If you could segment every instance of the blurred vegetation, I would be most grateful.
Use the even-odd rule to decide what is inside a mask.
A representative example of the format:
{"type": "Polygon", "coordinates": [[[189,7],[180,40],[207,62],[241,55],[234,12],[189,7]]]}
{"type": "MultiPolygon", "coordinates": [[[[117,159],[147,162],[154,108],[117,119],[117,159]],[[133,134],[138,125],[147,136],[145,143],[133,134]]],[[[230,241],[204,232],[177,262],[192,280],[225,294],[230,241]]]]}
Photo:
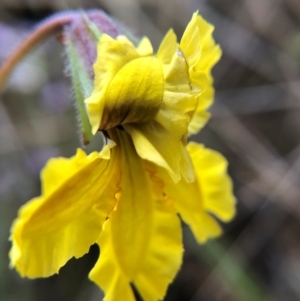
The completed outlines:
{"type": "MultiPolygon", "coordinates": [[[[224,225],[225,233],[221,238],[202,246],[197,245],[188,229],[184,226],[185,246],[184,264],[174,283],[170,287],[165,301],[241,301],[280,300],[289,301],[300,300],[300,159],[300,101],[299,73],[300,69],[300,2],[296,0],[142,0],[63,0],[0,0],[0,62],[4,60],[37,22],[57,11],[65,9],[101,8],[133,29],[138,35],[148,35],[156,47],[167,30],[172,26],[179,37],[194,11],[199,10],[202,15],[215,25],[215,37],[223,50],[223,58],[214,70],[216,93],[216,100],[211,110],[213,116],[208,125],[195,139],[223,153],[229,159],[229,171],[234,181],[238,205],[238,215],[232,223],[224,225]]],[[[32,197],[38,195],[40,189],[39,172],[48,158],[59,155],[71,156],[79,145],[76,121],[69,79],[64,74],[64,58],[62,46],[53,37],[29,57],[16,69],[5,90],[0,97],[0,300],[17,301],[54,300],[61,301],[102,300],[102,292],[87,279],[87,274],[97,259],[99,251],[96,246],[92,246],[89,254],[78,260],[72,260],[62,269],[60,274],[46,279],[29,280],[23,279],[14,271],[9,269],[8,253],[10,246],[8,239],[10,226],[20,206],[32,197]]]]}

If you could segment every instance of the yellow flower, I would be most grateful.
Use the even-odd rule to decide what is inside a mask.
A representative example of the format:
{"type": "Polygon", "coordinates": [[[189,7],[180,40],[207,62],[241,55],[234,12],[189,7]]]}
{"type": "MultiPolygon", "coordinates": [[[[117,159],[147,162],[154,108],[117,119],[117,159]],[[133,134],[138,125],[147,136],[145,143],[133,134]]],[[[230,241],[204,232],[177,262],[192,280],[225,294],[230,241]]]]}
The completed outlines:
{"type": "Polygon", "coordinates": [[[11,239],[13,244],[10,252],[11,266],[16,268],[21,275],[32,278],[49,276],[56,273],[71,257],[82,257],[93,243],[100,245],[100,257],[89,277],[105,291],[105,301],[134,301],[133,285],[145,301],[160,300],[164,297],[169,283],[173,280],[181,264],[183,250],[179,215],[189,225],[199,243],[221,234],[221,228],[213,216],[228,222],[235,214],[235,204],[231,181],[226,172],[227,166],[226,160],[219,154],[195,143],[185,144],[189,125],[192,133],[200,129],[204,122],[197,125],[195,121],[204,120],[207,116],[205,112],[212,96],[210,69],[219,56],[219,50],[211,38],[211,27],[195,13],[178,45],[173,31],[169,31],[154,57],[149,39],[144,38],[137,48],[123,35],[115,39],[103,34],[98,44],[98,57],[94,66],[95,76],[94,91],[86,101],[87,110],[94,133],[99,130],[104,132],[107,141],[102,151],[86,155],[84,151],[79,149],[74,157],[69,159],[61,158],[51,159],[41,173],[42,184],[42,195],[30,201],[22,207],[12,229],[11,239]],[[203,99],[206,87],[210,92],[203,99]]]}
{"type": "Polygon", "coordinates": [[[148,160],[166,169],[175,182],[179,182],[181,175],[189,182],[194,181],[193,167],[185,148],[189,122],[191,133],[196,133],[205,122],[209,115],[205,111],[210,104],[213,96],[212,81],[210,70],[220,56],[220,48],[216,46],[211,36],[213,28],[204,21],[196,12],[182,37],[180,44],[176,43],[176,37],[173,31],[169,31],[163,40],[155,56],[150,42],[146,37],[142,40],[137,48],[124,36],[113,39],[107,35],[103,34],[98,45],[98,57],[94,65],[95,75],[94,90],[91,96],[86,100],[87,110],[94,133],[99,130],[107,130],[120,125],[131,135],[136,149],[140,157],[148,160]],[[192,115],[193,119],[190,124],[192,115]]]}

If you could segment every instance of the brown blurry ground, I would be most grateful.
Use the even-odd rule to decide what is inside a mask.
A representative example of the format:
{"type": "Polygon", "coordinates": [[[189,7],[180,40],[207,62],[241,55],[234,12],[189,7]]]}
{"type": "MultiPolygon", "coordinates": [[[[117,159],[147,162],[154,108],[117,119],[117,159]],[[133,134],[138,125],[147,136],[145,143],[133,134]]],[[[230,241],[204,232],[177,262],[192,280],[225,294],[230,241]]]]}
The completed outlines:
{"type": "MultiPolygon", "coordinates": [[[[224,226],[225,234],[219,239],[202,246],[197,245],[188,229],[184,226],[185,246],[184,265],[169,290],[165,301],[249,301],[270,300],[295,301],[300,299],[300,109],[300,4],[299,0],[126,0],[122,1],[112,0],[63,0],[0,0],[0,63],[7,56],[37,22],[53,13],[64,9],[97,8],[102,9],[132,28],[138,35],[148,35],[156,47],[166,31],[172,26],[180,37],[194,10],[199,10],[204,17],[216,26],[215,37],[223,50],[223,58],[214,70],[216,93],[216,100],[211,110],[213,117],[203,131],[193,138],[209,147],[217,150],[226,156],[229,162],[229,171],[234,181],[235,193],[238,200],[238,213],[234,221],[224,226]]],[[[78,260],[72,260],[61,270],[61,274],[47,279],[29,280],[20,278],[18,274],[8,268],[9,229],[20,205],[40,192],[39,172],[48,158],[59,155],[71,156],[79,145],[76,122],[69,79],[63,74],[64,64],[62,47],[53,37],[18,67],[0,97],[0,300],[7,301],[61,301],[102,300],[102,295],[96,286],[87,280],[87,275],[98,256],[98,249],[93,245],[89,254],[78,260]]]]}

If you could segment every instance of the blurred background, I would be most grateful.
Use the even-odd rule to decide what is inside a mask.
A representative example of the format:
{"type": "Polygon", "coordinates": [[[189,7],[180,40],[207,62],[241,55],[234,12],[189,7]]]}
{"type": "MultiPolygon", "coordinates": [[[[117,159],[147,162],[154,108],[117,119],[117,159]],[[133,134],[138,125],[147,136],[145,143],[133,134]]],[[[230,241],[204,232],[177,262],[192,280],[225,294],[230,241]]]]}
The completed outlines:
{"type": "MultiPolygon", "coordinates": [[[[65,9],[100,8],[133,29],[136,34],[149,36],[156,48],[167,30],[172,27],[180,37],[193,12],[197,10],[208,20],[215,25],[215,38],[223,50],[222,59],[214,69],[216,100],[211,110],[212,117],[207,126],[194,139],[222,153],[229,160],[229,172],[234,182],[235,194],[238,200],[238,213],[234,221],[224,227],[224,236],[201,246],[197,245],[188,228],[184,227],[185,254],[182,269],[168,291],[165,301],[239,301],[280,300],[289,301],[300,300],[300,99],[300,0],[122,0],[0,0],[0,63],[4,60],[38,22],[51,14],[65,9]]],[[[0,97],[0,301],[77,301],[86,300],[95,301],[103,299],[101,291],[87,279],[87,274],[98,257],[99,250],[93,245],[88,255],[78,260],[72,260],[62,269],[60,274],[46,279],[29,280],[23,279],[13,270],[9,269],[8,252],[10,248],[9,235],[11,223],[16,216],[18,208],[29,199],[40,194],[39,172],[49,157],[57,156],[71,156],[80,145],[69,78],[64,75],[64,47],[53,36],[18,66],[0,97]]]]}

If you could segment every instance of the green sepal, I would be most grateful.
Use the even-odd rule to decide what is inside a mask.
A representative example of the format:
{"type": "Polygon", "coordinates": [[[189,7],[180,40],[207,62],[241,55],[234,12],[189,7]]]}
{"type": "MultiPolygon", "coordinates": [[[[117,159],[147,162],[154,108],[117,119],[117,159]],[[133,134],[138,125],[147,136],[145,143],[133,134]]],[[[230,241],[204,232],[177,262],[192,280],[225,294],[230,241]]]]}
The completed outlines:
{"type": "Polygon", "coordinates": [[[78,115],[78,120],[80,125],[80,129],[82,133],[82,137],[80,137],[84,145],[87,145],[91,140],[93,136],[91,129],[91,127],[86,110],[84,100],[91,95],[93,88],[93,83],[86,70],[83,62],[76,50],[73,44],[71,38],[68,42],[67,49],[70,65],[69,67],[71,75],[74,92],[75,100],[76,107],[78,115]]]}

